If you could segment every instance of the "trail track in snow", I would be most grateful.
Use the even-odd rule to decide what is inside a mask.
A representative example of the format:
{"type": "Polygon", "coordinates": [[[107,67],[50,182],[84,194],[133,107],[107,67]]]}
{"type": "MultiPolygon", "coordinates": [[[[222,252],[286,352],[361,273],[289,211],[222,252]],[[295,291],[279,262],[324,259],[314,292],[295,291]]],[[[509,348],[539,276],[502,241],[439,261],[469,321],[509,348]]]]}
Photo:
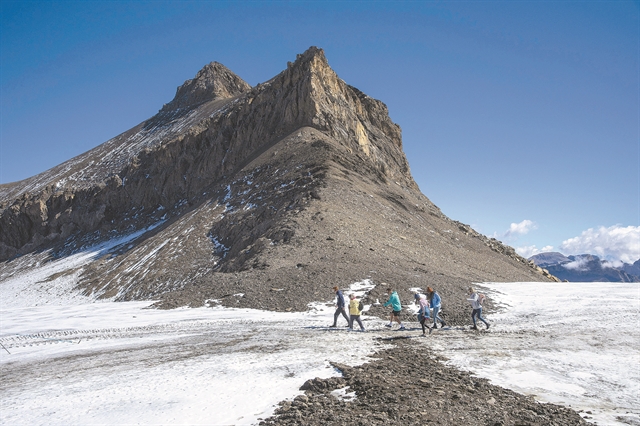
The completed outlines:
{"type": "Polygon", "coordinates": [[[182,334],[189,331],[196,332],[202,332],[206,330],[220,325],[220,322],[200,322],[173,324],[167,324],[114,328],[91,329],[77,330],[59,330],[30,334],[16,335],[0,338],[0,343],[7,348],[22,347],[47,344],[54,344],[62,342],[70,342],[77,343],[90,340],[98,339],[102,340],[147,337],[155,335],[178,334],[182,334]]]}

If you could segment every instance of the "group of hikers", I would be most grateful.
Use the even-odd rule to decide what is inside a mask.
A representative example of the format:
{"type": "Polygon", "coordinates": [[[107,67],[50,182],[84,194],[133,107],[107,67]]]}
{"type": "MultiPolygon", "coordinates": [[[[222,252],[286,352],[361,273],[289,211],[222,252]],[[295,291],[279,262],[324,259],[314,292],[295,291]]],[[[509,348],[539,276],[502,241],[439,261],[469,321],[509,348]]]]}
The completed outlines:
{"type": "MultiPolygon", "coordinates": [[[[440,295],[433,288],[428,287],[425,295],[416,291],[414,295],[414,303],[418,305],[417,318],[422,328],[422,335],[426,336],[428,329],[429,335],[441,322],[441,329],[448,324],[438,315],[441,309],[442,303],[440,295]]],[[[336,285],[332,288],[336,295],[336,310],[334,314],[334,323],[329,327],[337,327],[338,318],[342,315],[347,321],[349,331],[353,331],[354,321],[358,323],[361,332],[366,331],[360,318],[363,308],[362,302],[358,300],[354,294],[349,294],[349,316],[346,312],[347,307],[344,296],[336,285]]],[[[398,331],[402,331],[406,329],[400,318],[402,313],[402,306],[398,293],[391,288],[387,288],[388,300],[382,305],[392,307],[387,327],[391,328],[395,320],[399,325],[398,331]]],[[[473,288],[469,286],[467,301],[471,303],[472,311],[471,315],[473,324],[472,329],[478,330],[477,320],[483,321],[487,329],[491,326],[482,316],[482,305],[485,299],[484,295],[476,292],[473,288]]]]}

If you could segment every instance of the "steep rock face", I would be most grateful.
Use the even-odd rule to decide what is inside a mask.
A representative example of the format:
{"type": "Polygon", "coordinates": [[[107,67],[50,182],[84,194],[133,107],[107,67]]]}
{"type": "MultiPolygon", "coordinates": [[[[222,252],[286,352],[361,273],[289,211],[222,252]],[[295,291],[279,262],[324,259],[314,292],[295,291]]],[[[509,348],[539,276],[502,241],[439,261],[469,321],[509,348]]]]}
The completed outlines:
{"type": "Polygon", "coordinates": [[[79,236],[93,232],[104,235],[114,231],[131,230],[145,226],[145,222],[161,216],[160,211],[179,203],[191,192],[200,190],[184,177],[200,154],[195,149],[185,150],[181,143],[187,134],[202,131],[197,125],[211,115],[228,107],[235,98],[222,96],[236,96],[251,87],[224,67],[216,63],[208,65],[194,80],[189,80],[179,88],[175,99],[161,110],[156,116],[94,149],[41,174],[20,182],[0,186],[0,261],[49,246],[74,235],[79,236]],[[183,106],[188,100],[197,103],[188,107],[183,106]]]}
{"type": "Polygon", "coordinates": [[[368,96],[341,80],[329,66],[321,49],[312,48],[299,57],[297,61],[301,66],[290,65],[284,74],[285,84],[290,81],[299,81],[298,85],[295,89],[299,101],[287,107],[289,115],[298,114],[301,123],[314,127],[341,142],[352,152],[361,152],[380,172],[381,176],[401,181],[411,187],[417,188],[410,174],[408,164],[402,151],[401,128],[390,120],[387,108],[383,103],[368,96]],[[313,103],[302,108],[305,99],[312,99],[313,103]]]}
{"type": "Polygon", "coordinates": [[[321,49],[310,48],[283,72],[268,82],[248,91],[249,86],[223,66],[216,63],[208,64],[193,80],[189,80],[177,90],[176,97],[153,118],[91,151],[32,179],[0,187],[0,261],[58,242],[70,236],[97,231],[102,234],[141,227],[165,214],[165,210],[182,203],[190,203],[208,186],[234,171],[298,127],[311,126],[329,134],[353,152],[357,152],[380,178],[398,180],[415,188],[401,145],[400,128],[389,119],[385,104],[368,97],[340,80],[329,66],[321,49]]]}

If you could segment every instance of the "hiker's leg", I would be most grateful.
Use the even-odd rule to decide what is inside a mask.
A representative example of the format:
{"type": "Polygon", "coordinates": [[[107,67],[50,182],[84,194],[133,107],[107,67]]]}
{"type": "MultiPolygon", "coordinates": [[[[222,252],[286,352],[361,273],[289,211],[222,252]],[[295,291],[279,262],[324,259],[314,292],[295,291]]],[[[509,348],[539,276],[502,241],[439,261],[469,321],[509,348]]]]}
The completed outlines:
{"type": "Polygon", "coordinates": [[[346,319],[347,323],[349,323],[349,317],[346,313],[346,311],[343,307],[341,310],[341,311],[344,318],[346,319]]]}
{"type": "Polygon", "coordinates": [[[485,323],[485,325],[488,325],[487,321],[482,317],[482,308],[481,306],[478,310],[478,319],[485,323]]]}
{"type": "MultiPolygon", "coordinates": [[[[364,330],[364,326],[360,318],[360,315],[356,315],[355,318],[357,322],[361,329],[362,330],[364,330]]],[[[351,318],[353,318],[354,317],[353,314],[351,318]]]]}
{"type": "Polygon", "coordinates": [[[341,308],[337,308],[334,314],[334,320],[333,325],[334,327],[337,326],[337,320],[340,314],[340,312],[341,308]]]}
{"type": "Polygon", "coordinates": [[[438,319],[442,320],[438,317],[438,313],[440,309],[439,307],[434,307],[433,310],[433,321],[434,327],[437,326],[437,321],[438,319]]]}

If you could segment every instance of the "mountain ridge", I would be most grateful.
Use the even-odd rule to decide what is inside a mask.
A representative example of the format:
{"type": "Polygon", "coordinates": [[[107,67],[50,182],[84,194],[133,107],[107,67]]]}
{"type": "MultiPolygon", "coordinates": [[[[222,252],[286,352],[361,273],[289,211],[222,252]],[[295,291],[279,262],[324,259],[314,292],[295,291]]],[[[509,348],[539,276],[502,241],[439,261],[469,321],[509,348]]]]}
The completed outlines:
{"type": "Polygon", "coordinates": [[[563,280],[578,282],[640,282],[640,259],[632,264],[623,263],[619,266],[606,261],[595,255],[588,254],[574,255],[566,256],[557,252],[547,252],[538,254],[530,257],[529,260],[534,262],[538,266],[546,269],[555,276],[563,280]]]}
{"type": "Polygon", "coordinates": [[[189,198],[208,185],[210,181],[232,172],[253,153],[265,148],[295,129],[306,125],[326,131],[355,151],[361,151],[378,164],[382,174],[391,174],[391,178],[404,180],[409,186],[418,187],[410,176],[408,163],[401,152],[400,128],[388,118],[386,106],[381,102],[353,92],[330,68],[322,50],[312,47],[273,79],[247,92],[249,86],[222,65],[208,65],[193,79],[179,87],[173,100],[154,117],[98,147],[46,172],[12,186],[0,186],[0,227],[28,229],[27,233],[12,234],[0,233],[0,261],[67,237],[77,230],[90,232],[117,216],[144,205],[171,205],[180,201],[182,192],[189,198]],[[218,135],[205,135],[205,142],[211,151],[208,164],[196,164],[202,152],[183,152],[183,147],[188,145],[210,126],[220,129],[218,135]],[[168,173],[166,159],[182,156],[181,173],[168,173]],[[388,136],[399,151],[380,144],[371,143],[367,133],[375,139],[388,136]],[[359,113],[374,120],[378,127],[370,126],[365,133],[359,113]],[[218,88],[207,98],[201,91],[211,87],[218,88]],[[188,175],[192,180],[182,185],[180,181],[183,175],[188,175]],[[23,198],[9,206],[7,200],[18,196],[23,198]],[[262,117],[257,128],[251,124],[256,116],[262,117]],[[400,171],[384,162],[390,157],[400,171]],[[127,179],[138,187],[124,189],[127,179]],[[185,100],[192,100],[196,104],[186,107],[185,100]],[[77,163],[90,165],[78,170],[77,163]],[[328,93],[333,99],[322,97],[320,93],[328,93]],[[350,102],[354,103],[354,108],[343,108],[350,102]],[[144,184],[150,175],[154,182],[144,184]],[[196,170],[185,170],[194,164],[196,170]],[[220,98],[221,93],[232,97],[220,98]]]}
{"type": "Polygon", "coordinates": [[[449,303],[452,317],[462,313],[467,303],[458,299],[470,282],[557,280],[552,275],[516,254],[514,249],[478,233],[469,226],[448,218],[417,188],[402,150],[401,128],[390,119],[386,105],[342,81],[330,67],[322,50],[312,46],[273,78],[250,89],[226,69],[212,63],[177,89],[175,98],[154,117],[98,147],[30,180],[0,188],[0,256],[7,268],[35,259],[65,256],[95,242],[144,229],[150,229],[129,245],[103,254],[78,271],[78,288],[87,294],[117,300],[158,299],[163,307],[200,306],[206,299],[233,306],[304,310],[307,303],[335,285],[367,278],[397,286],[403,297],[410,297],[409,287],[439,286],[444,297],[457,298],[449,303]]]}

